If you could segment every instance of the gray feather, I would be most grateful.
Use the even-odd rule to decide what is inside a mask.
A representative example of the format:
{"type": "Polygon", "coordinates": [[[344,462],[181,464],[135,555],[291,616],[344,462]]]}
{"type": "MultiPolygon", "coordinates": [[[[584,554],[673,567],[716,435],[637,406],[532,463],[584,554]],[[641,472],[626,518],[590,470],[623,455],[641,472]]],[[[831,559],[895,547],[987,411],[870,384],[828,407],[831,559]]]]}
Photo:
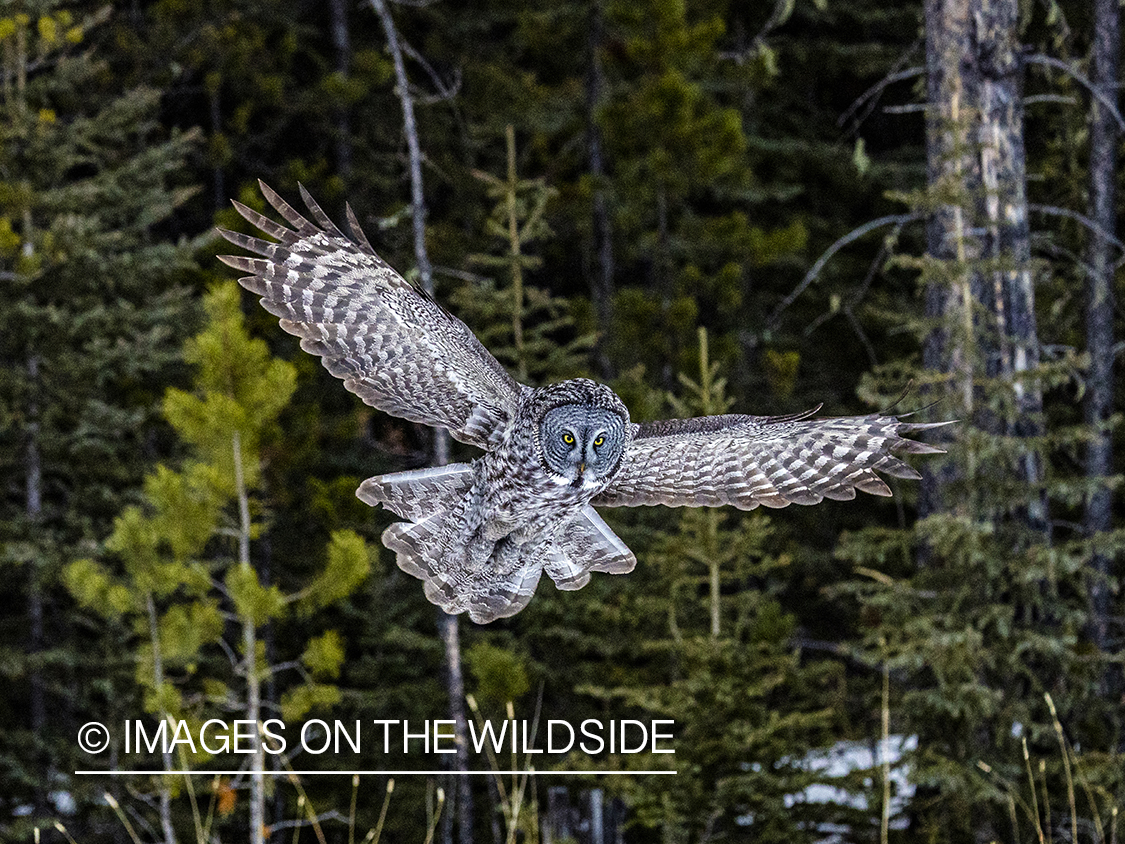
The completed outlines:
{"type": "Polygon", "coordinates": [[[598,506],[636,506],[658,504],[670,506],[715,506],[730,504],[747,511],[760,505],[775,508],[796,504],[813,505],[825,499],[850,500],[857,490],[884,497],[892,493],[876,472],[914,480],[921,475],[895,454],[941,453],[941,448],[905,438],[903,434],[924,430],[946,423],[906,423],[893,416],[877,415],[816,419],[809,412],[788,417],[763,417],[732,415],[660,422],[637,426],[619,470],[606,489],[591,502],[598,506]]]}
{"type": "MultiPolygon", "coordinates": [[[[301,338],[304,349],[321,356],[328,371],[347,379],[346,386],[374,407],[415,422],[447,428],[455,438],[485,448],[491,447],[510,419],[521,388],[462,323],[376,257],[365,237],[354,243],[337,228],[302,187],[302,195],[316,224],[309,221],[263,184],[263,195],[292,228],[271,221],[238,202],[235,209],[274,241],[220,229],[220,234],[234,244],[262,257],[220,256],[220,260],[248,275],[239,282],[262,298],[265,309],[282,318],[281,327],[301,338]]],[[[352,213],[348,222],[354,233],[360,230],[352,213]]]]}

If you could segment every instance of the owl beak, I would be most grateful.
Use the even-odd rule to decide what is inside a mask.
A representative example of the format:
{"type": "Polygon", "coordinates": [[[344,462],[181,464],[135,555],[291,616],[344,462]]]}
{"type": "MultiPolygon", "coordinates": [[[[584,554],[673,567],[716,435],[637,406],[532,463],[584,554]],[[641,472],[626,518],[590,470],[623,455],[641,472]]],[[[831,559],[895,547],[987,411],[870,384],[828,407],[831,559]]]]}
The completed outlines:
{"type": "Polygon", "coordinates": [[[586,467],[586,463],[584,462],[580,462],[578,468],[578,474],[581,476],[584,472],[586,467]]]}

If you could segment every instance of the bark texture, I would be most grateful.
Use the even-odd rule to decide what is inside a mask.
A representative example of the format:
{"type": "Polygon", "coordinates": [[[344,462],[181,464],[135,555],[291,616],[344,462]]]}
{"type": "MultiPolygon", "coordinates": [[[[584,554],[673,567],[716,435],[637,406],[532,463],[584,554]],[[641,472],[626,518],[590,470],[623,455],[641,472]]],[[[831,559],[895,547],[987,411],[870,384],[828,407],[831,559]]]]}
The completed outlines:
{"type": "MultiPolygon", "coordinates": [[[[924,346],[925,367],[948,374],[958,413],[989,433],[1024,438],[1042,434],[1042,392],[1036,376],[1039,357],[1028,216],[1022,96],[1024,52],[1018,41],[1018,0],[925,0],[928,114],[927,119],[927,172],[930,191],[938,203],[927,224],[927,247],[931,276],[926,292],[927,315],[935,325],[924,346]],[[1000,419],[983,407],[979,395],[985,380],[1002,381],[1012,392],[1015,411],[1000,419]]],[[[1039,452],[1029,444],[1013,467],[1018,477],[1032,489],[1022,514],[1030,526],[1045,533],[1049,529],[1045,499],[1041,490],[1043,470],[1039,452]]],[[[947,505],[942,488],[952,480],[949,469],[926,472],[921,503],[923,513],[934,513],[947,505]]]]}

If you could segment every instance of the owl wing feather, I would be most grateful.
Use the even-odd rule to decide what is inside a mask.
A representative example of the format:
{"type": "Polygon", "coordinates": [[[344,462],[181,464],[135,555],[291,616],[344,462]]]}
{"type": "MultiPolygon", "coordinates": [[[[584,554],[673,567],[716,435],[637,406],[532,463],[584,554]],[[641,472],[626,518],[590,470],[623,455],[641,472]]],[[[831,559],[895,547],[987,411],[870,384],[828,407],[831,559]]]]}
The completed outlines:
{"type": "Polygon", "coordinates": [[[761,505],[777,508],[791,504],[815,504],[825,499],[850,500],[857,490],[888,497],[892,491],[876,473],[917,480],[919,473],[895,455],[937,453],[944,450],[902,435],[949,423],[908,423],[895,416],[877,415],[812,419],[815,410],[784,417],[725,415],[635,425],[620,467],[607,488],[590,502],[596,506],[715,506],[730,504],[747,511],[761,505]]]}
{"type": "Polygon", "coordinates": [[[374,252],[349,206],[346,213],[352,238],[337,228],[302,186],[300,192],[316,224],[306,219],[261,181],[264,196],[290,226],[280,224],[237,202],[232,203],[242,216],[276,242],[218,229],[228,241],[263,257],[219,256],[225,264],[250,274],[238,281],[261,298],[262,307],[279,317],[282,329],[301,338],[301,348],[322,358],[324,366],[367,404],[410,421],[446,428],[455,439],[487,449],[493,447],[512,417],[521,388],[464,324],[396,272],[374,252]]]}

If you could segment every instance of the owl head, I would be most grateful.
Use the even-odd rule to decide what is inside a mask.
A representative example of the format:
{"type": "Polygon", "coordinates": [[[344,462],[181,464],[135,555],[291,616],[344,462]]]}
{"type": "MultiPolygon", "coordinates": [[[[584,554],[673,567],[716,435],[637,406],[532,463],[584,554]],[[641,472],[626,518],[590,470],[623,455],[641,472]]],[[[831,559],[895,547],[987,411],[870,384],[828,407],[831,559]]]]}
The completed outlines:
{"type": "Polygon", "coordinates": [[[538,417],[538,443],[543,463],[557,483],[584,489],[602,488],[617,470],[625,447],[629,422],[628,411],[616,394],[606,386],[586,379],[574,379],[536,390],[538,417]]]}

